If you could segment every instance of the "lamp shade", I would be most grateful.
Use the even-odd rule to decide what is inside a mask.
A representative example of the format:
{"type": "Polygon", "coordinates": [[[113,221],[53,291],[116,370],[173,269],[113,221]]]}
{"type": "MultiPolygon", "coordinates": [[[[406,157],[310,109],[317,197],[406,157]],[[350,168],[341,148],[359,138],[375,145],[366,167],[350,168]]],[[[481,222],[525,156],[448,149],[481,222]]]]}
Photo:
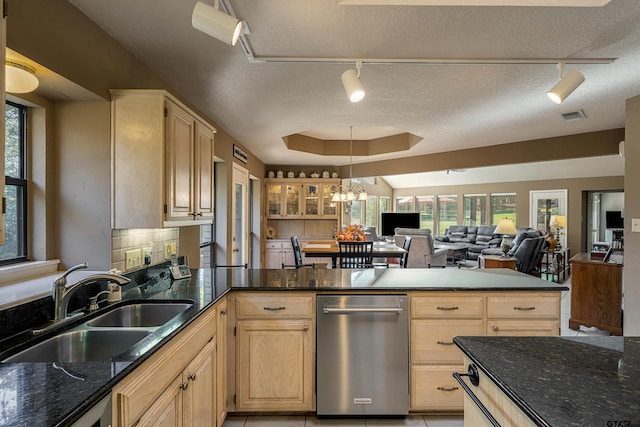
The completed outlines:
{"type": "Polygon", "coordinates": [[[357,72],[353,69],[349,69],[342,74],[341,79],[346,92],[348,96],[350,101],[354,103],[360,101],[364,98],[365,94],[364,90],[357,76],[357,72]]]}
{"type": "Polygon", "coordinates": [[[569,96],[573,91],[585,81],[585,78],[583,74],[576,70],[571,70],[563,77],[558,82],[547,94],[547,95],[552,102],[559,104],[563,102],[565,98],[569,96]]]}
{"type": "Polygon", "coordinates": [[[5,88],[6,92],[15,93],[26,93],[34,91],[39,86],[39,81],[35,74],[35,69],[25,64],[9,60],[7,60],[5,67],[5,88]]]}
{"type": "Polygon", "coordinates": [[[563,228],[567,226],[567,223],[566,216],[562,215],[552,215],[550,219],[550,225],[552,225],[558,227],[563,227],[563,228]]]}
{"type": "Polygon", "coordinates": [[[205,3],[198,1],[195,6],[192,15],[192,27],[205,33],[227,44],[233,46],[237,43],[242,31],[242,22],[239,20],[205,3]]]}
{"type": "Polygon", "coordinates": [[[513,220],[506,218],[500,220],[499,221],[494,231],[495,234],[517,234],[517,230],[513,221],[513,220]]]}

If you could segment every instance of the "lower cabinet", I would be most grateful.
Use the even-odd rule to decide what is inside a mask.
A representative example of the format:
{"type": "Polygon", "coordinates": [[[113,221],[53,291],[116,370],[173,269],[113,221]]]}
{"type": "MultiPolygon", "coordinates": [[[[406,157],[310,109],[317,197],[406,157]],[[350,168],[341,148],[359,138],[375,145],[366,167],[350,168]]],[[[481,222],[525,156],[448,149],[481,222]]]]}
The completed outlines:
{"type": "Polygon", "coordinates": [[[228,317],[228,308],[226,298],[217,304],[216,340],[217,344],[216,363],[216,390],[215,394],[216,400],[216,416],[217,426],[221,427],[227,415],[228,401],[228,376],[227,357],[228,341],[227,337],[228,317]]]}
{"type": "Polygon", "coordinates": [[[511,291],[509,292],[443,292],[413,293],[410,298],[411,411],[459,411],[466,410],[463,391],[451,373],[465,371],[462,353],[453,342],[454,336],[476,336],[517,335],[522,336],[559,335],[560,319],[560,292],[535,292],[511,291]]]}
{"type": "Polygon", "coordinates": [[[310,411],[315,408],[314,379],[315,353],[314,348],[315,337],[314,326],[315,312],[313,295],[295,293],[284,295],[280,293],[240,295],[235,298],[236,329],[235,344],[235,411],[310,411]]]}
{"type": "Polygon", "coordinates": [[[216,426],[216,319],[216,309],[211,307],[183,331],[157,351],[113,388],[112,392],[113,400],[113,427],[148,426],[216,426]]]}
{"type": "Polygon", "coordinates": [[[215,361],[215,341],[211,340],[201,351],[188,366],[164,391],[150,408],[143,414],[135,425],[137,427],[145,427],[160,426],[164,427],[183,426],[215,426],[214,406],[211,399],[214,395],[216,366],[215,361]]]}

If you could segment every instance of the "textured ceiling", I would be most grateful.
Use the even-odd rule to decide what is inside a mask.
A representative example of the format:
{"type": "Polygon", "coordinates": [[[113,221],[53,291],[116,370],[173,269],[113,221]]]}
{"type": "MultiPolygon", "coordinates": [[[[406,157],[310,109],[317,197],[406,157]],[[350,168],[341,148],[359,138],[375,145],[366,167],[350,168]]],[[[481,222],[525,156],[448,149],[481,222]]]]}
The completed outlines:
{"type": "Polygon", "coordinates": [[[287,150],[282,136],[307,132],[318,137],[340,134],[339,129],[367,132],[367,128],[395,128],[424,138],[408,151],[370,156],[354,156],[354,163],[402,157],[624,127],[625,100],[640,93],[640,2],[636,0],[615,0],[602,7],[472,7],[340,5],[337,0],[227,0],[238,17],[248,22],[250,33],[245,37],[256,57],[373,58],[405,59],[410,58],[618,58],[613,64],[576,64],[565,67],[579,69],[587,79],[561,106],[551,103],[545,94],[559,79],[556,65],[488,64],[482,65],[364,64],[360,76],[367,95],[361,103],[349,103],[341,83],[341,73],[355,64],[317,63],[278,63],[250,62],[240,46],[230,47],[191,27],[191,13],[197,0],[69,0],[182,95],[267,164],[280,164],[285,157],[288,164],[345,165],[349,156],[323,156],[287,150]],[[561,119],[561,113],[584,109],[588,119],[570,122],[561,119]]]}

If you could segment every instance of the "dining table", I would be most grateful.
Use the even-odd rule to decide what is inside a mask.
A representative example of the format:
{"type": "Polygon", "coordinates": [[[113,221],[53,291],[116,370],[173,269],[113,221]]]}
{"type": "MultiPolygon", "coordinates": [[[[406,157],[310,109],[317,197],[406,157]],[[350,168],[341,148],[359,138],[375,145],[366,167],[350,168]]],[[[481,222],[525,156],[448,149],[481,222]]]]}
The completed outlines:
{"type": "MultiPolygon", "coordinates": [[[[331,258],[331,262],[332,268],[336,268],[339,255],[339,249],[338,242],[334,240],[329,240],[325,241],[309,241],[302,249],[303,254],[307,257],[322,258],[331,258]]],[[[373,241],[373,258],[402,258],[408,251],[391,242],[383,241],[373,241]]]]}

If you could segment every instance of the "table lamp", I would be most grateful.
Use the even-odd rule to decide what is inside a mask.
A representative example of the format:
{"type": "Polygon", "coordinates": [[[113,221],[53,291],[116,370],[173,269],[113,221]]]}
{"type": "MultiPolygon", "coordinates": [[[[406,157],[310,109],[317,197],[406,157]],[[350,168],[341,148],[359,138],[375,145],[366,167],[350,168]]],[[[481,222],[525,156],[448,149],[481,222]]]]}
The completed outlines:
{"type": "Polygon", "coordinates": [[[562,229],[566,227],[567,223],[566,216],[562,215],[553,215],[550,219],[550,226],[556,226],[556,235],[555,239],[557,243],[556,249],[561,249],[560,237],[562,229]]]}
{"type": "Polygon", "coordinates": [[[507,254],[511,247],[511,239],[509,236],[517,233],[517,230],[513,221],[513,220],[506,218],[499,220],[499,221],[494,231],[495,234],[502,234],[503,238],[501,244],[501,249],[503,253],[503,257],[507,259],[507,254]]]}

